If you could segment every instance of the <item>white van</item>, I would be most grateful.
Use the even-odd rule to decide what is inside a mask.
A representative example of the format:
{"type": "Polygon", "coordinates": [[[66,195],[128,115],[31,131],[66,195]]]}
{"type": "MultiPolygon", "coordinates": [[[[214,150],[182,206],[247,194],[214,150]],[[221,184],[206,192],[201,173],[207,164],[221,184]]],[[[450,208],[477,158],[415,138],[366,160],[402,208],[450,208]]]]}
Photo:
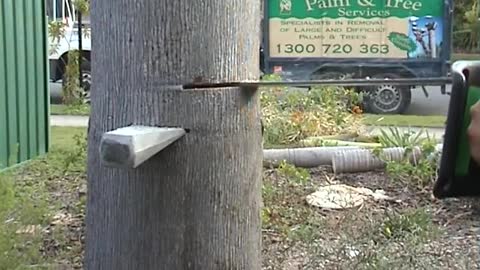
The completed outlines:
{"type": "MultiPolygon", "coordinates": [[[[59,40],[52,38],[49,32],[49,53],[50,75],[50,80],[53,82],[63,81],[65,74],[65,68],[68,61],[68,52],[72,50],[78,50],[79,46],[78,25],[78,20],[76,11],[72,0],[46,0],[46,7],[49,23],[54,21],[63,23],[63,29],[64,33],[63,37],[59,40]]],[[[84,91],[83,95],[88,103],[90,99],[91,70],[90,63],[91,44],[90,29],[90,20],[88,16],[82,16],[82,79],[82,84],[84,91]]]]}

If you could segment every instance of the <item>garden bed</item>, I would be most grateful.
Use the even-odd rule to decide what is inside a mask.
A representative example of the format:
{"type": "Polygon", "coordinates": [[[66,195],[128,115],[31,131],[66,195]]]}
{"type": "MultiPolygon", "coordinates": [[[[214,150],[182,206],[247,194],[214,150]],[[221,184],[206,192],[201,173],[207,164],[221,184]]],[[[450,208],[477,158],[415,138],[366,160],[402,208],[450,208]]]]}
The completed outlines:
{"type": "Polygon", "coordinates": [[[404,182],[392,181],[390,177],[381,171],[358,174],[347,174],[335,176],[324,168],[318,168],[307,171],[289,167],[265,172],[264,191],[265,208],[263,212],[264,223],[263,228],[263,269],[478,269],[478,209],[472,201],[455,199],[439,201],[432,198],[430,187],[422,189],[404,182]],[[305,198],[320,186],[333,184],[334,182],[346,184],[355,187],[365,187],[373,190],[380,189],[385,191],[387,195],[401,202],[370,200],[358,207],[344,210],[330,210],[309,206],[305,198]]]}
{"type": "MultiPolygon", "coordinates": [[[[478,223],[478,210],[471,200],[452,199],[439,201],[432,198],[430,184],[421,185],[406,178],[396,178],[381,171],[353,174],[333,175],[329,166],[309,169],[301,169],[285,163],[275,169],[265,169],[263,189],[264,206],[262,210],[263,228],[263,269],[477,269],[478,251],[477,247],[478,223]],[[316,191],[319,186],[341,183],[349,186],[383,190],[395,201],[378,201],[368,200],[358,207],[342,210],[330,210],[312,206],[307,203],[306,197],[316,191]]],[[[21,218],[11,214],[1,216],[6,220],[16,220],[0,226],[3,232],[13,232],[0,237],[0,251],[10,257],[0,256],[0,262],[10,270],[20,266],[38,269],[83,269],[86,179],[85,174],[85,146],[76,134],[84,134],[84,129],[56,128],[52,132],[54,144],[52,151],[47,157],[41,158],[7,173],[2,176],[2,184],[8,179],[16,179],[11,191],[19,195],[4,213],[23,213],[21,218]]]]}

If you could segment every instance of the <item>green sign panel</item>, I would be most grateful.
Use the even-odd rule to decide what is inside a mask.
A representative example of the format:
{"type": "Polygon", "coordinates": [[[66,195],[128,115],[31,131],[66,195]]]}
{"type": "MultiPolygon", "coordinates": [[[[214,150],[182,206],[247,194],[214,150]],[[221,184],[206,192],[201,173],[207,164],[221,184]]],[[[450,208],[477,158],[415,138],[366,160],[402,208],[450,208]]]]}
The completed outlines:
{"type": "Polygon", "coordinates": [[[436,58],[440,56],[443,39],[444,13],[443,0],[270,0],[268,7],[270,57],[320,57],[353,58],[377,57],[384,58],[436,58]]]}

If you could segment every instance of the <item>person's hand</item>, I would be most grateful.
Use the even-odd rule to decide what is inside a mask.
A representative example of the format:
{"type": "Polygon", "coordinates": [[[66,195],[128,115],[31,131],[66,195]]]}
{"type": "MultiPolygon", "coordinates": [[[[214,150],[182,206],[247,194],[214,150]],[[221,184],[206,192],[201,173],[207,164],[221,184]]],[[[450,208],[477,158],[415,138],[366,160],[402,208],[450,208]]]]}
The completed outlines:
{"type": "Polygon", "coordinates": [[[468,129],[468,134],[470,146],[470,149],[471,155],[476,162],[480,165],[480,101],[473,106],[472,107],[470,111],[471,117],[471,121],[470,125],[468,129]]]}

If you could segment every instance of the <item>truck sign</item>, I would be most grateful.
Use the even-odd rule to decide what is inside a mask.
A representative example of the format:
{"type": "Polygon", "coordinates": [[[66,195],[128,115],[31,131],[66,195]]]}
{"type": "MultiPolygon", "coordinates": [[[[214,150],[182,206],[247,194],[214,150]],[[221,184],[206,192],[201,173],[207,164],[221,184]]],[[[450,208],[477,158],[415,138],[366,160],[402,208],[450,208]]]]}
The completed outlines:
{"type": "Polygon", "coordinates": [[[355,87],[357,91],[364,93],[364,110],[371,113],[394,114],[406,112],[411,102],[413,89],[421,88],[427,96],[426,86],[440,86],[441,93],[445,94],[450,68],[451,42],[452,38],[453,0],[264,0],[264,13],[262,21],[263,32],[260,62],[261,70],[264,74],[278,73],[283,81],[362,79],[403,79],[411,81],[411,85],[401,86],[388,84],[377,86],[355,87]]]}
{"type": "Polygon", "coordinates": [[[441,58],[444,27],[444,0],[270,0],[268,6],[269,57],[294,58],[389,58],[395,59],[428,58],[441,58]]]}

